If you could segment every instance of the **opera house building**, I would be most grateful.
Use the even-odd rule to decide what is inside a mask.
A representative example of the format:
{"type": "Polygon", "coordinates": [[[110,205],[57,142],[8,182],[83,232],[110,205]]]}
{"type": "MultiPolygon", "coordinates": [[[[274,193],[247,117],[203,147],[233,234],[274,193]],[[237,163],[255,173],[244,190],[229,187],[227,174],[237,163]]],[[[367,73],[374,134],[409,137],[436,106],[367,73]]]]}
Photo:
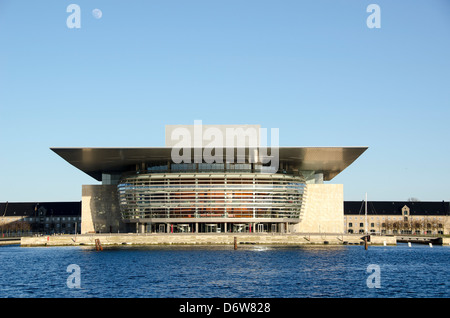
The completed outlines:
{"type": "MultiPolygon", "coordinates": [[[[118,148],[50,148],[69,163],[95,179],[99,183],[82,186],[82,202],[81,233],[209,233],[267,232],[288,233],[299,232],[344,233],[344,212],[343,185],[327,183],[349,166],[365,151],[368,147],[276,147],[257,147],[247,144],[209,148],[194,141],[190,146],[182,149],[182,160],[174,157],[174,143],[167,142],[168,132],[173,132],[173,127],[166,128],[166,147],[118,148]],[[204,158],[207,151],[215,160],[204,158]]],[[[193,125],[186,128],[192,132],[196,129],[193,125]]],[[[208,125],[199,128],[204,132],[208,125]]]]}

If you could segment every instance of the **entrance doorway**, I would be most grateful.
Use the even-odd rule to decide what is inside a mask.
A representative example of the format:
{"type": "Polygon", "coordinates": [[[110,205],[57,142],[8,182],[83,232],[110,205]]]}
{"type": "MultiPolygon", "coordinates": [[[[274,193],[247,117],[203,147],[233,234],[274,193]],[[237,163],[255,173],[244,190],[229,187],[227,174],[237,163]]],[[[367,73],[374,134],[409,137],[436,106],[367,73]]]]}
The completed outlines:
{"type": "Polygon", "coordinates": [[[188,233],[191,232],[191,229],[189,224],[180,224],[176,227],[178,228],[178,232],[184,233],[188,233]]]}
{"type": "Polygon", "coordinates": [[[219,233],[221,232],[221,228],[216,224],[205,224],[206,226],[206,232],[209,233],[219,233]]]}
{"type": "Polygon", "coordinates": [[[275,233],[278,232],[278,228],[277,224],[272,224],[271,227],[271,232],[275,233]]]}
{"type": "Polygon", "coordinates": [[[266,231],[264,229],[264,224],[260,223],[258,224],[257,225],[257,232],[261,233],[266,231]]]}
{"type": "Polygon", "coordinates": [[[247,227],[249,227],[245,224],[233,224],[233,231],[234,233],[238,233],[247,232],[247,227]]]}

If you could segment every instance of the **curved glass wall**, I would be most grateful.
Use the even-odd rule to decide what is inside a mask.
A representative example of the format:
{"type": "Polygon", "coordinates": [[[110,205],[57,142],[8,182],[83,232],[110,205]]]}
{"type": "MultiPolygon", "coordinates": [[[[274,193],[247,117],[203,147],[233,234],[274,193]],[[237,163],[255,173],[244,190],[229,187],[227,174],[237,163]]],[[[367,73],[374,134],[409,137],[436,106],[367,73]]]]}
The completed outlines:
{"type": "Polygon", "coordinates": [[[253,218],[265,218],[270,219],[279,218],[296,219],[300,218],[302,199],[305,187],[305,180],[298,176],[276,174],[202,173],[195,174],[181,173],[166,173],[144,174],[140,173],[122,179],[118,186],[119,201],[123,218],[128,219],[155,218],[230,218],[234,219],[253,218]]]}

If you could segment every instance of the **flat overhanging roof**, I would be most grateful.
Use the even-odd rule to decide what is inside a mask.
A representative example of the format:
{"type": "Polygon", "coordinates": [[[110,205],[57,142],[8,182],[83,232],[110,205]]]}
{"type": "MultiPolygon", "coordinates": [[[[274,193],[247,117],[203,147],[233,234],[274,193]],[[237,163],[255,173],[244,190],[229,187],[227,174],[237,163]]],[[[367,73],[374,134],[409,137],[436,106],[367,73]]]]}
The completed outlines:
{"type": "MultiPolygon", "coordinates": [[[[144,147],[140,148],[49,148],[72,165],[101,182],[103,173],[120,173],[130,171],[134,171],[137,164],[146,163],[171,161],[171,156],[172,148],[168,147],[144,147]]],[[[279,147],[279,161],[294,164],[300,171],[322,171],[325,181],[329,181],[341,172],[356,160],[369,147],[279,147]]],[[[194,159],[195,149],[191,149],[191,157],[194,159]]],[[[235,159],[239,148],[234,148],[235,159]]],[[[246,162],[248,162],[249,154],[246,150],[246,162]]],[[[225,162],[226,149],[223,149],[224,161],[225,162]]],[[[270,155],[270,146],[268,152],[270,155]]]]}

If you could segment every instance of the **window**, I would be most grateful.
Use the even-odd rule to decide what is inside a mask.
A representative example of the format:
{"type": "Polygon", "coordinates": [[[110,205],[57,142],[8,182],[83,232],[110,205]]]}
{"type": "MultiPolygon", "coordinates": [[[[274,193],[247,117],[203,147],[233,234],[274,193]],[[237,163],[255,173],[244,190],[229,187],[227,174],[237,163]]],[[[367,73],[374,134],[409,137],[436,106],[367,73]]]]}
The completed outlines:
{"type": "Polygon", "coordinates": [[[352,223],[350,221],[349,226],[350,227],[352,227],[352,223]]]}
{"type": "Polygon", "coordinates": [[[376,225],[373,223],[371,223],[371,227],[374,227],[376,225]]]}
{"type": "Polygon", "coordinates": [[[364,224],[362,223],[360,223],[360,227],[364,227],[364,224]]]}

